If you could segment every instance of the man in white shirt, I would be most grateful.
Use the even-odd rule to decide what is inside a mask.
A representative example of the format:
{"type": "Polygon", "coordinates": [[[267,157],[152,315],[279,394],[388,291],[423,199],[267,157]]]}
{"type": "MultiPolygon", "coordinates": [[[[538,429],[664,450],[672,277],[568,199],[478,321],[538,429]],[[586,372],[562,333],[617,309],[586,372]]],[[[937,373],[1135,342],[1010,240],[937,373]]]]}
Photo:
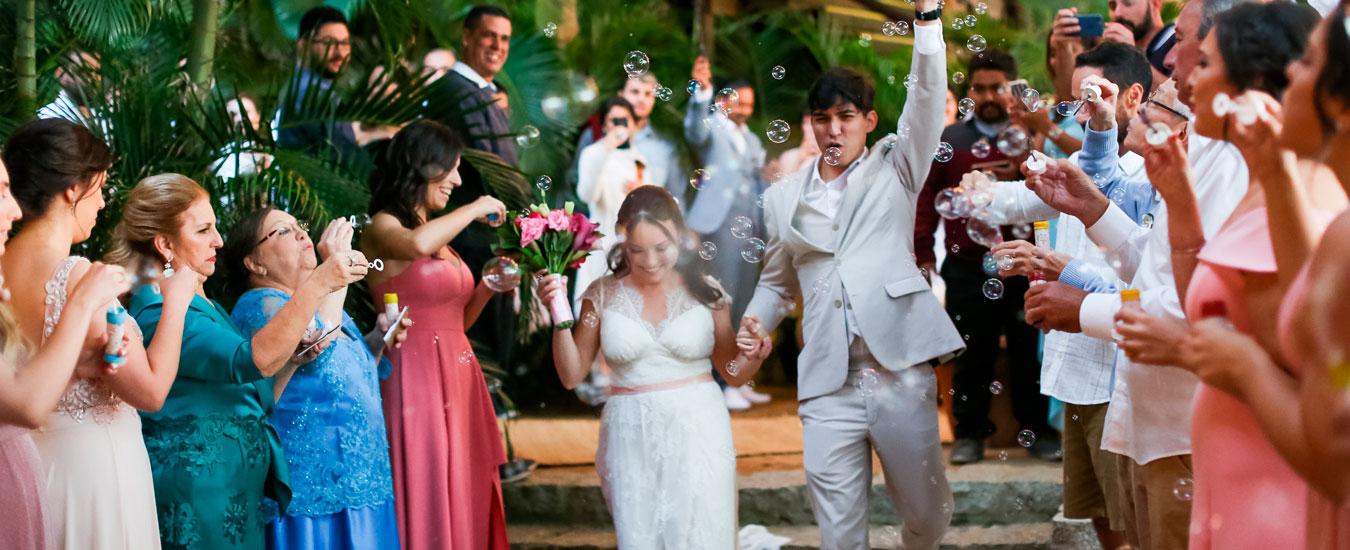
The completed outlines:
{"type": "MultiPolygon", "coordinates": [[[[1188,543],[1190,503],[1171,494],[1179,479],[1190,479],[1192,399],[1198,380],[1188,372],[1174,367],[1138,367],[1122,354],[1117,354],[1115,384],[1103,432],[1103,448],[1122,455],[1120,470],[1129,542],[1136,547],[1185,549],[1188,543]]],[[[1151,230],[1140,226],[1103,195],[1083,173],[1066,164],[1055,163],[1035,187],[1039,196],[1061,211],[1078,217],[1087,228],[1088,236],[1103,249],[1119,276],[1140,292],[1140,303],[1147,313],[1184,318],[1173,276],[1165,203],[1159,207],[1151,230]]],[[[1247,190],[1248,176],[1241,154],[1230,144],[1192,135],[1189,142],[1189,158],[1196,176],[1195,191],[1206,238],[1218,230],[1247,190]]],[[[1109,340],[1120,303],[1118,294],[1090,294],[1057,282],[1038,286],[1028,296],[1028,321],[1040,328],[1074,332],[1109,340]]],[[[1198,57],[1198,46],[1213,17],[1242,0],[1207,0],[1187,4],[1177,22],[1178,45],[1168,60],[1179,84],[1187,81],[1198,57]]],[[[1188,89],[1182,85],[1183,100],[1189,101],[1188,89]]]]}
{"type": "Polygon", "coordinates": [[[799,414],[803,424],[804,464],[822,549],[868,549],[869,497],[873,480],[872,453],[880,458],[889,495],[903,522],[903,547],[912,550],[938,548],[953,511],[938,434],[936,383],[932,368],[963,350],[965,344],[921,274],[913,256],[913,227],[917,198],[925,183],[943,127],[943,105],[946,95],[946,60],[938,0],[917,0],[912,74],[915,78],[896,128],[908,127],[907,137],[888,138],[868,149],[866,136],[878,124],[872,84],[862,73],[846,68],[829,69],[808,93],[815,139],[827,153],[765,191],[764,226],[768,243],[762,274],[746,312],[743,328],[759,319],[762,330],[773,331],[797,295],[803,296],[803,341],[798,380],[799,414]]]}

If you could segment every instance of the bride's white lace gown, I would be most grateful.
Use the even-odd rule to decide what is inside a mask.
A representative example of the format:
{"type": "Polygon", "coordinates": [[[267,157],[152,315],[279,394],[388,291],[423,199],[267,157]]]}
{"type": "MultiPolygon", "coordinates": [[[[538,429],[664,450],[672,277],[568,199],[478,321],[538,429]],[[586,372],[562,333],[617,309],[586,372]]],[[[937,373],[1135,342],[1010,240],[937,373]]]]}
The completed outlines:
{"type": "MultiPolygon", "coordinates": [[[[98,380],[78,380],[63,396],[44,426],[31,432],[45,468],[47,541],[51,550],[154,550],[161,548],[150,463],[141,431],[141,420],[136,410],[121,400],[98,380]]],[[[83,258],[69,257],[62,260],[46,288],[46,310],[43,340],[52,334],[66,302],[69,272],[83,258]]],[[[128,322],[134,338],[141,334],[134,322],[128,322]]]]}
{"type": "Polygon", "coordinates": [[[643,296],[611,275],[594,282],[581,298],[592,302],[600,313],[600,349],[613,372],[613,393],[603,411],[596,465],[615,526],[620,550],[728,550],[736,547],[736,506],[735,454],[729,416],[718,387],[711,379],[714,326],[712,311],[682,289],[667,296],[667,319],[655,326],[643,319],[643,296]]]}

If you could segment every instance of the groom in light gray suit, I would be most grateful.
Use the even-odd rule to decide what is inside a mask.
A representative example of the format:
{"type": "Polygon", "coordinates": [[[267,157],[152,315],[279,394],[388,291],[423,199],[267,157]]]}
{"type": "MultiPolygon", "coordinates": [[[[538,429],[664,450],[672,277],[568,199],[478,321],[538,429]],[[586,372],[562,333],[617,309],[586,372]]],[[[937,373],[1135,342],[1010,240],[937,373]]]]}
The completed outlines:
{"type": "Polygon", "coordinates": [[[963,342],[913,259],[913,230],[917,197],[924,184],[943,128],[946,96],[945,50],[936,0],[918,0],[912,73],[919,79],[910,89],[896,135],[867,149],[866,135],[877,126],[873,85],[859,72],[842,68],[831,69],[815,83],[808,98],[814,135],[826,154],[766,192],[764,213],[768,247],[764,267],[741,327],[745,336],[758,320],[761,330],[773,331],[797,292],[804,296],[803,334],[805,346],[799,360],[799,413],[803,426],[805,470],[823,549],[852,550],[868,549],[868,497],[872,483],[872,450],[879,455],[889,495],[903,522],[904,549],[937,549],[949,523],[954,504],[945,476],[938,429],[936,381],[932,368],[964,350],[963,342]]]}

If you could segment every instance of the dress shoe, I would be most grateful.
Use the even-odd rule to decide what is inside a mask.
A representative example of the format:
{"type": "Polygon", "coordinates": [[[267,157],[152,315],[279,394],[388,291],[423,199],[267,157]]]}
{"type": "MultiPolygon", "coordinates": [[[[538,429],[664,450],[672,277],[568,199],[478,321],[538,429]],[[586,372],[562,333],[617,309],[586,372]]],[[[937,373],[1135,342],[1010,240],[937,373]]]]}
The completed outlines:
{"type": "Polygon", "coordinates": [[[972,464],[982,460],[984,453],[984,444],[981,440],[966,438],[956,439],[950,455],[950,462],[954,465],[959,465],[972,464]]]}

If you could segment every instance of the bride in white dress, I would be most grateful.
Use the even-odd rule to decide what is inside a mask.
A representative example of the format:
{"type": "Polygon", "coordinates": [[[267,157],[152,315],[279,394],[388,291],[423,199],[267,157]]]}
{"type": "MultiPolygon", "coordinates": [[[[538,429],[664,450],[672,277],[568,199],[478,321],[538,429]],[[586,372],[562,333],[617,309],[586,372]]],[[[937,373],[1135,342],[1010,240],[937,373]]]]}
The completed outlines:
{"type": "MultiPolygon", "coordinates": [[[[737,339],[727,306],[730,299],[715,280],[703,274],[703,261],[680,245],[686,230],[674,199],[664,188],[645,186],[631,192],[619,210],[618,227],[622,238],[610,254],[613,273],[593,283],[583,295],[581,319],[572,330],[556,330],[553,345],[556,366],[563,384],[571,389],[584,379],[596,354],[601,352],[613,371],[614,383],[602,416],[596,466],[615,526],[619,549],[726,550],[737,548],[735,454],[728,413],[711,372],[714,367],[734,386],[748,381],[771,350],[772,342],[752,321],[746,321],[745,338],[737,339]]],[[[545,302],[566,291],[566,279],[552,274],[539,281],[540,295],[545,302]]]]}

